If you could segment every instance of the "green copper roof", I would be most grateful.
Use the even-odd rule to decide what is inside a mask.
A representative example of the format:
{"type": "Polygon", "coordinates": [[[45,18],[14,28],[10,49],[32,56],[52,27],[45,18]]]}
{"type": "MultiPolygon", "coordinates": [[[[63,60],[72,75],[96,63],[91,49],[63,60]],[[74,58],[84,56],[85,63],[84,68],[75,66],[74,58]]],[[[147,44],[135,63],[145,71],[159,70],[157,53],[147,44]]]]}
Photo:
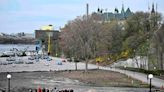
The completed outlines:
{"type": "Polygon", "coordinates": [[[132,13],[130,9],[131,8],[127,8],[126,12],[124,11],[124,7],[122,7],[121,13],[117,12],[114,13],[110,12],[106,12],[102,14],[103,19],[106,20],[111,20],[116,18],[120,20],[123,20],[127,18],[132,15],[132,13]]]}

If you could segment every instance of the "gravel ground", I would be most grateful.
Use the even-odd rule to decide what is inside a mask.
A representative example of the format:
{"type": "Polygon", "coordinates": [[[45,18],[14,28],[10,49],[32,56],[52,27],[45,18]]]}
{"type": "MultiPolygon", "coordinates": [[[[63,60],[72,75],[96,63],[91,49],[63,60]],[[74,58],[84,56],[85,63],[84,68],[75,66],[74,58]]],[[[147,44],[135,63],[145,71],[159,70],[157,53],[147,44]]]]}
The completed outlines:
{"type": "Polygon", "coordinates": [[[123,74],[115,72],[103,70],[99,70],[95,69],[93,70],[89,70],[88,73],[84,73],[84,71],[78,71],[62,72],[58,73],[57,76],[61,76],[76,80],[80,80],[79,81],[89,85],[90,86],[100,86],[105,87],[109,86],[109,87],[113,86],[114,88],[114,86],[119,87],[148,87],[148,85],[140,81],[134,79],[123,74]]]}
{"type": "MultiPolygon", "coordinates": [[[[11,87],[12,91],[10,92],[28,92],[29,88],[35,89],[39,87],[44,88],[52,89],[55,87],[61,90],[62,89],[74,89],[74,92],[86,92],[91,89],[97,90],[95,91],[97,92],[147,92],[148,88],[142,88],[124,87],[109,87],[111,86],[110,82],[119,81],[120,81],[120,84],[125,82],[125,76],[121,74],[107,71],[97,70],[92,70],[92,74],[90,70],[89,73],[83,77],[81,75],[85,74],[81,71],[64,71],[52,72],[54,71],[48,72],[29,72],[15,73],[11,73],[12,76],[11,81],[11,87]],[[106,78],[110,78],[109,79],[107,82],[109,82],[109,84],[102,84],[106,78]],[[97,77],[97,80],[95,75],[96,74],[101,74],[99,73],[103,74],[97,77]],[[101,77],[105,74],[108,76],[105,77],[101,77]],[[123,77],[123,80],[119,79],[123,77]],[[94,81],[96,83],[93,85],[94,81]],[[95,77],[92,78],[92,76],[95,76],[95,77]],[[110,74],[112,74],[113,75],[108,75],[110,74]],[[80,75],[79,76],[79,77],[76,76],[80,75]],[[113,79],[110,79],[111,77],[113,79]],[[81,78],[83,79],[80,79],[81,78]],[[91,82],[88,82],[89,81],[91,82]]],[[[7,84],[7,80],[6,77],[7,73],[0,73],[0,88],[6,88],[7,84]]]]}

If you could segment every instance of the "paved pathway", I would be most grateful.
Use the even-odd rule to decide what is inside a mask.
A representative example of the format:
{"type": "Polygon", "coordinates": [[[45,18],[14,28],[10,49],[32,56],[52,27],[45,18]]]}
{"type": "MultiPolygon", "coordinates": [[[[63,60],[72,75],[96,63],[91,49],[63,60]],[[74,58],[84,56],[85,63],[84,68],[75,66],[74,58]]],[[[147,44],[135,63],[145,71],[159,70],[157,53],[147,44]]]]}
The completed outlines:
{"type": "MultiPolygon", "coordinates": [[[[147,79],[147,75],[142,73],[135,72],[131,71],[118,69],[116,68],[104,67],[100,67],[100,69],[104,70],[108,70],[122,73],[127,75],[128,76],[129,76],[136,79],[140,80],[144,82],[149,83],[149,80],[147,79]]],[[[160,87],[164,86],[164,80],[154,77],[152,80],[152,85],[156,87],[160,87]]]]}

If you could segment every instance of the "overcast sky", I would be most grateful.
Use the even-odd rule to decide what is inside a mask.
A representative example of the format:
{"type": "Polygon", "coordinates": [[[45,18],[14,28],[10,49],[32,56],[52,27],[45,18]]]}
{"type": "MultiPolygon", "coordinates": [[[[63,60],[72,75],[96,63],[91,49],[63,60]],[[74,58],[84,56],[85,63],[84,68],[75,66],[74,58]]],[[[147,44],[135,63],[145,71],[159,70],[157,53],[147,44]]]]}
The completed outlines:
{"type": "Polygon", "coordinates": [[[57,29],[64,26],[69,20],[72,20],[78,16],[80,16],[86,13],[86,3],[90,4],[89,5],[89,13],[96,11],[98,7],[103,9],[107,9],[108,12],[113,12],[115,7],[117,7],[120,11],[123,3],[126,10],[129,7],[133,12],[140,11],[148,11],[148,4],[151,8],[153,2],[158,5],[158,11],[164,14],[164,0],[0,0],[0,32],[7,33],[16,33],[21,32],[30,33],[34,33],[34,30],[38,29],[42,26],[51,24],[54,25],[54,28],[57,29]]]}

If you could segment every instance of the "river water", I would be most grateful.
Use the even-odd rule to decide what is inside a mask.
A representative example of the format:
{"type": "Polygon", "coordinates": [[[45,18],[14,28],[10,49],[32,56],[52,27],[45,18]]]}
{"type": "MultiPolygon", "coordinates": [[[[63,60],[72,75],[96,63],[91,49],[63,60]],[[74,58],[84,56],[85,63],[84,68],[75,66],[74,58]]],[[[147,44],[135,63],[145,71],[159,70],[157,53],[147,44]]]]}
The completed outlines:
{"type": "Polygon", "coordinates": [[[35,50],[35,45],[30,44],[32,45],[22,44],[0,44],[0,53],[4,52],[5,51],[9,51],[14,48],[17,48],[19,50],[23,50],[27,49],[28,50],[35,50]]]}

